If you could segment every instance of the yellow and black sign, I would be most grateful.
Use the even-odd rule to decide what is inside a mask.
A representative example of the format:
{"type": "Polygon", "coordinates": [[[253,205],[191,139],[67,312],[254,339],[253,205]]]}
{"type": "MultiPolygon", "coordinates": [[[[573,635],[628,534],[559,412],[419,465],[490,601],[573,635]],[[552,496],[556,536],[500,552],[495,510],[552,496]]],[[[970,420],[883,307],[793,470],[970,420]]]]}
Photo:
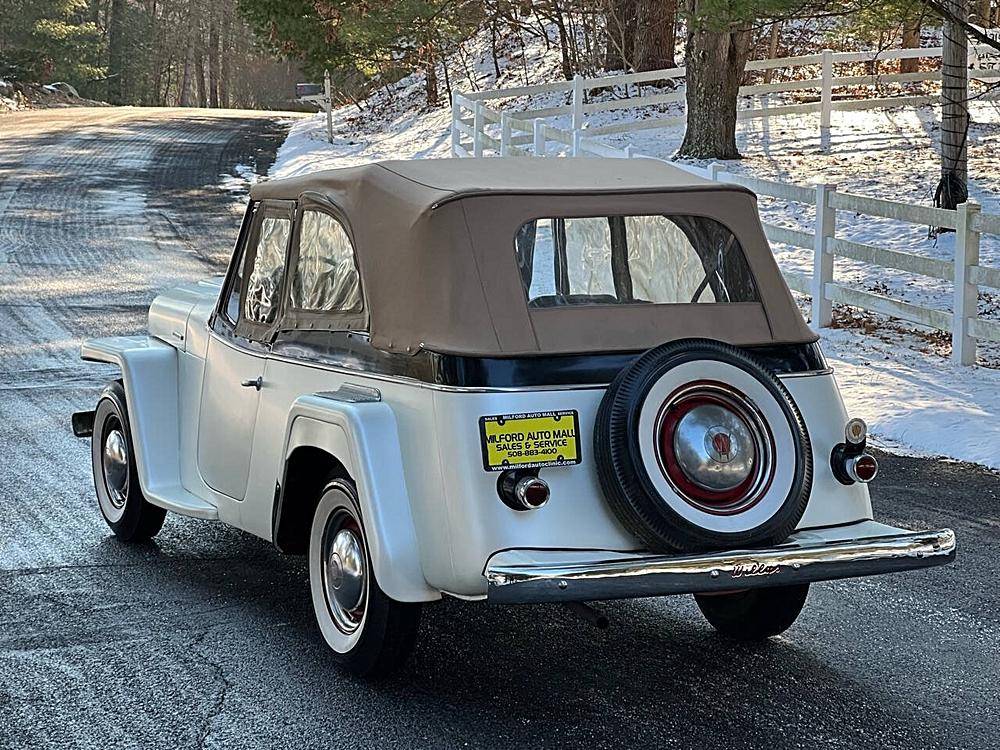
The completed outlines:
{"type": "Polygon", "coordinates": [[[581,460],[579,441],[578,413],[574,410],[487,416],[480,417],[480,430],[484,469],[488,471],[500,471],[512,468],[537,468],[578,464],[581,460]]]}

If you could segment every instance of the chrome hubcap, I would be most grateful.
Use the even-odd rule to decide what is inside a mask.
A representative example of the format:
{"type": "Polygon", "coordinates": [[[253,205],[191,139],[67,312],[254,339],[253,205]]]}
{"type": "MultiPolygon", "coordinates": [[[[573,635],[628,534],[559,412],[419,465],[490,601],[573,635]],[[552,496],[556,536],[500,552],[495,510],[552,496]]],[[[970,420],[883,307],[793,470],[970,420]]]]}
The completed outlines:
{"type": "Polygon", "coordinates": [[[105,438],[103,449],[103,470],[105,484],[111,504],[117,509],[124,507],[127,497],[129,476],[128,453],[127,442],[121,430],[115,428],[108,431],[105,438]]]}
{"type": "Polygon", "coordinates": [[[673,438],[674,450],[679,464],[691,481],[706,489],[714,491],[727,491],[738,486],[748,478],[754,467],[755,449],[753,437],[745,422],[730,410],[714,404],[705,404],[692,409],[679,421],[673,438]]]}
{"type": "Polygon", "coordinates": [[[762,414],[751,400],[731,386],[710,381],[700,381],[674,391],[663,406],[655,429],[660,467],[674,492],[692,506],[709,513],[727,515],[744,511],[758,502],[766,492],[775,469],[773,439],[762,414]]]}
{"type": "Polygon", "coordinates": [[[351,518],[342,513],[330,520],[324,540],[323,555],[323,583],[329,610],[338,628],[345,633],[350,633],[357,629],[363,619],[367,592],[367,581],[366,560],[363,544],[351,518]]]}

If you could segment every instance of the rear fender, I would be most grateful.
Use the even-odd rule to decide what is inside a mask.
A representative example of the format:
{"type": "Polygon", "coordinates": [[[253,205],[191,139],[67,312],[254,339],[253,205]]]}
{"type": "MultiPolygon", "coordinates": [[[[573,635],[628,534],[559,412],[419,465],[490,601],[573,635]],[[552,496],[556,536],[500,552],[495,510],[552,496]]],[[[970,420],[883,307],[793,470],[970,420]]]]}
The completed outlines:
{"type": "MultiPolygon", "coordinates": [[[[283,457],[286,466],[295,450],[303,447],[320,449],[334,458],[354,481],[357,487],[363,520],[375,576],[380,586],[390,598],[403,602],[432,601],[440,598],[440,592],[430,587],[424,578],[403,469],[396,418],[390,406],[378,400],[364,401],[343,398],[341,393],[303,395],[294,401],[289,411],[283,457]]],[[[289,513],[293,503],[304,502],[302,498],[285,497],[283,491],[279,490],[274,523],[277,531],[284,513],[289,513]]]]}

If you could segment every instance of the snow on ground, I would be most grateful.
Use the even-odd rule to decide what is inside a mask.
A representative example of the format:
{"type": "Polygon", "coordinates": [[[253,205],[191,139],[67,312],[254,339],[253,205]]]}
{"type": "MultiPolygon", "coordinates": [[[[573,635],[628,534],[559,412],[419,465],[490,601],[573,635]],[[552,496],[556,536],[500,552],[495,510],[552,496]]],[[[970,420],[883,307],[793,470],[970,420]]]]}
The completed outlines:
{"type": "MultiPolygon", "coordinates": [[[[822,331],[824,350],[837,375],[849,412],[866,420],[876,441],[888,448],[956,458],[1000,470],[1000,376],[998,348],[984,347],[982,361],[990,367],[961,367],[950,363],[948,336],[862,312],[838,309],[835,328],[822,331]]],[[[793,116],[741,123],[739,141],[744,160],[727,166],[729,170],[768,179],[808,184],[826,181],[845,191],[930,205],[937,165],[938,111],[928,106],[875,111],[834,113],[831,150],[820,150],[817,116],[793,116]]],[[[326,144],[325,117],[318,116],[295,123],[268,176],[280,177],[386,159],[449,157],[450,108],[422,106],[422,78],[413,75],[398,84],[393,102],[386,102],[384,92],[364,111],[353,105],[334,110],[334,143],[326,144]]],[[[993,101],[973,103],[969,150],[971,194],[988,211],[1000,213],[1000,105],[993,101]]],[[[835,278],[854,286],[945,310],[951,307],[951,284],[838,258],[835,278]]],[[[876,245],[946,259],[953,257],[953,235],[929,236],[928,228],[839,212],[838,236],[876,245]]],[[[632,144],[639,153],[669,158],[680,144],[681,130],[644,131],[605,138],[610,145],[632,144]]],[[[504,69],[500,85],[513,86],[553,77],[552,56],[536,48],[525,52],[531,75],[514,65],[504,69]]],[[[761,198],[764,220],[794,228],[810,228],[813,207],[761,198]]],[[[775,253],[783,268],[811,273],[811,252],[776,244],[775,253]]],[[[1000,238],[985,235],[980,256],[984,265],[1000,266],[1000,238]]],[[[481,55],[471,76],[480,88],[492,88],[492,73],[481,55]]],[[[982,294],[981,314],[1000,318],[1000,294],[982,294]]],[[[531,107],[560,103],[559,94],[531,98],[531,107]]],[[[590,120],[596,125],[630,115],[614,113],[590,120]]],[[[799,298],[804,314],[808,315],[807,298],[799,298]]]]}

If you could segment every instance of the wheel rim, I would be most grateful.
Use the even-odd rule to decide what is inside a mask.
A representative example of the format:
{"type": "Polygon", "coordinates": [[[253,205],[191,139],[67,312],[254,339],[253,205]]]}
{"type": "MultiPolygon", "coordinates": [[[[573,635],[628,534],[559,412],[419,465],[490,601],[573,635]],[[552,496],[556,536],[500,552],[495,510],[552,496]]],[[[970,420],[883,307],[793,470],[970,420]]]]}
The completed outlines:
{"type": "Polygon", "coordinates": [[[321,554],[323,592],[325,596],[327,608],[337,628],[346,635],[354,633],[363,623],[368,590],[368,579],[367,562],[360,526],[347,510],[342,508],[330,516],[324,531],[321,554]]]}
{"type": "Polygon", "coordinates": [[[727,515],[742,512],[754,506],[768,490],[775,460],[774,440],[765,420],[753,401],[734,387],[718,382],[702,381],[689,383],[673,392],[664,402],[656,423],[657,456],[661,471],[677,495],[697,509],[710,514],[727,515]]]}
{"type": "Polygon", "coordinates": [[[103,477],[109,500],[115,509],[122,509],[126,502],[128,494],[129,476],[129,466],[128,445],[120,424],[117,420],[109,420],[109,428],[106,433],[103,446],[102,457],[103,477]]]}

